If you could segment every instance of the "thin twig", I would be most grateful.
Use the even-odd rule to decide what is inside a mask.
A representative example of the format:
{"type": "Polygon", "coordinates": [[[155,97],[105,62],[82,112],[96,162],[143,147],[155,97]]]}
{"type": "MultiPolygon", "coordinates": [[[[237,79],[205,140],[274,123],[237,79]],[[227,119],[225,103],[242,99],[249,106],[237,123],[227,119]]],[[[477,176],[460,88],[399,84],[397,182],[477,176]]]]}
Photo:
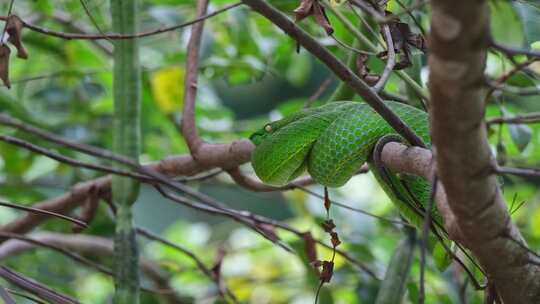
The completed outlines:
{"type": "Polygon", "coordinates": [[[205,266],[203,262],[192,252],[187,249],[169,241],[141,227],[136,228],[137,233],[151,240],[155,241],[179,251],[186,255],[194,261],[197,267],[204,274],[211,280],[215,283],[218,288],[220,295],[224,298],[229,297],[233,303],[239,303],[237,297],[222,283],[220,279],[212,270],[205,266]]]}
{"type": "Polygon", "coordinates": [[[522,114],[510,117],[505,117],[507,116],[500,117],[490,118],[486,120],[486,123],[489,127],[489,125],[498,124],[520,124],[535,123],[540,122],[540,112],[534,112],[532,113],[522,114]]]}
{"type": "Polygon", "coordinates": [[[496,42],[492,37],[491,39],[491,44],[490,42],[491,47],[495,48],[509,57],[512,57],[520,55],[525,55],[530,57],[539,58],[540,58],[540,51],[536,51],[531,49],[516,48],[516,47],[509,46],[496,42]]]}
{"type": "Polygon", "coordinates": [[[366,1],[358,0],[349,0],[350,3],[356,6],[365,12],[373,18],[376,22],[380,23],[387,22],[387,17],[383,15],[379,12],[366,1]]]}
{"type": "Polygon", "coordinates": [[[47,303],[37,298],[33,297],[21,292],[8,288],[6,288],[7,291],[12,294],[26,299],[35,303],[42,304],[47,304],[47,303]]]}
{"type": "Polygon", "coordinates": [[[2,286],[0,286],[0,297],[4,302],[6,304],[16,304],[15,300],[11,297],[7,290],[2,286]]]}
{"type": "MultiPolygon", "coordinates": [[[[206,15],[199,17],[187,22],[169,27],[161,28],[143,32],[132,34],[128,34],[108,33],[104,35],[100,34],[91,34],[67,33],[56,31],[45,28],[23,21],[23,26],[33,31],[47,35],[64,39],[94,40],[105,39],[118,40],[140,38],[159,34],[172,31],[186,27],[197,23],[220,14],[226,11],[241,5],[241,1],[224,7],[206,15]]],[[[6,21],[8,17],[0,16],[0,21],[6,21]]]]}
{"type": "Polygon", "coordinates": [[[73,223],[81,227],[86,228],[88,224],[84,222],[74,218],[70,217],[57,213],[31,207],[24,206],[11,203],[1,200],[0,201],[0,206],[3,206],[12,208],[41,214],[55,217],[63,219],[73,223]]]}
{"type": "Polygon", "coordinates": [[[529,168],[507,167],[499,167],[497,166],[494,170],[496,174],[503,174],[520,176],[525,177],[540,177],[540,169],[533,168],[529,168]]]}
{"type": "Polygon", "coordinates": [[[88,266],[102,273],[113,276],[113,274],[110,270],[101,265],[94,262],[80,255],[74,253],[69,250],[65,249],[61,247],[44,242],[33,238],[18,234],[9,232],[0,231],[0,237],[8,239],[15,239],[30,243],[38,246],[48,248],[58,252],[72,259],[77,262],[88,266]]]}
{"type": "Polygon", "coordinates": [[[511,70],[502,75],[496,80],[494,84],[490,85],[490,87],[487,93],[486,92],[485,102],[487,105],[487,102],[491,96],[497,89],[497,87],[498,87],[505,83],[508,79],[534,62],[540,60],[537,58],[531,58],[527,60],[518,64],[511,70]]]}
{"type": "MultiPolygon", "coordinates": [[[[7,21],[5,25],[0,36],[0,46],[4,44],[4,37],[7,30],[7,25],[8,27],[7,21]]],[[[14,0],[11,0],[8,9],[8,11],[6,20],[11,16],[14,3],[14,0]]]]}
{"type": "Polygon", "coordinates": [[[323,81],[317,89],[308,99],[305,103],[303,107],[304,108],[310,108],[313,103],[319,98],[323,95],[332,82],[333,78],[330,76],[323,81]]]}
{"type": "Polygon", "coordinates": [[[395,64],[395,57],[396,57],[394,44],[393,43],[392,34],[391,34],[389,25],[385,24],[382,27],[387,47],[387,61],[384,69],[378,82],[374,85],[373,89],[378,92],[383,88],[390,76],[395,64]]]}
{"type": "MultiPolygon", "coordinates": [[[[417,9],[428,3],[430,1],[420,1],[418,0],[410,6],[406,7],[400,0],[396,0],[397,4],[404,10],[397,13],[391,15],[397,16],[404,15],[402,14],[407,14],[413,21],[417,27],[418,27],[422,34],[422,36],[426,37],[426,33],[422,26],[415,16],[414,16],[412,12],[417,9]]],[[[388,19],[392,16],[387,16],[388,19]]]]}
{"type": "MultiPolygon", "coordinates": [[[[79,0],[86,14],[94,26],[98,31],[101,35],[105,36],[105,34],[91,13],[86,3],[86,0],[79,0]]],[[[109,39],[108,39],[109,41],[111,40],[109,39]]]]}
{"type": "Polygon", "coordinates": [[[43,299],[51,303],[58,304],[80,304],[80,302],[75,299],[59,293],[36,281],[28,278],[4,266],[0,266],[0,277],[14,285],[43,299]]]}
{"type": "Polygon", "coordinates": [[[374,52],[366,51],[358,49],[348,45],[340,40],[334,35],[330,35],[334,41],[336,41],[337,44],[341,46],[348,50],[352,51],[358,54],[369,55],[376,55],[376,53],[374,52]]]}
{"type": "Polygon", "coordinates": [[[33,152],[43,155],[52,159],[75,167],[79,167],[98,171],[123,176],[130,177],[139,180],[148,182],[149,181],[148,177],[140,174],[122,170],[119,170],[111,167],[105,166],[79,161],[75,159],[67,157],[57,153],[52,152],[44,148],[23,140],[13,137],[6,135],[0,135],[0,141],[15,145],[33,152]]]}

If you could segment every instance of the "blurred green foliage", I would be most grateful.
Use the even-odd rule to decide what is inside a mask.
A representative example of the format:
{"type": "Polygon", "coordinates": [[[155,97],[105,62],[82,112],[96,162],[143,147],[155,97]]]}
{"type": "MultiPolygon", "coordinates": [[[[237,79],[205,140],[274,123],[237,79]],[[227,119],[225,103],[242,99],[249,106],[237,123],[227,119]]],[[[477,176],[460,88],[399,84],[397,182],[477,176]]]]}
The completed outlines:
{"type": "MultiPolygon", "coordinates": [[[[199,89],[196,110],[198,128],[203,138],[210,142],[227,142],[246,137],[266,121],[284,116],[301,108],[328,78],[330,83],[316,102],[323,102],[336,84],[335,77],[304,50],[296,51],[296,43],[263,18],[242,6],[207,20],[201,52],[199,89]]],[[[25,61],[12,56],[10,66],[11,90],[0,86],[0,111],[70,139],[105,148],[111,148],[112,102],[111,45],[107,40],[93,41],[63,40],[25,30],[23,41],[30,55],[25,61]]],[[[295,235],[281,231],[276,232],[297,254],[288,253],[237,223],[182,207],[165,200],[150,187],[143,187],[135,211],[137,224],[193,251],[209,266],[213,264],[220,248],[227,249],[221,272],[226,283],[243,303],[312,303],[319,280],[305,256],[305,243],[295,235]]],[[[189,27],[141,39],[141,62],[143,66],[142,116],[143,144],[141,162],[157,161],[169,155],[188,153],[188,149],[178,129],[181,118],[185,56],[189,27]]],[[[76,183],[94,178],[102,174],[68,166],[0,142],[0,198],[28,205],[63,193],[76,183]]],[[[238,209],[243,209],[284,221],[300,230],[311,230],[314,237],[329,241],[319,224],[325,217],[322,201],[298,190],[281,193],[254,193],[239,188],[223,173],[214,178],[188,184],[238,209]]],[[[78,298],[84,303],[107,303],[111,298],[113,287],[111,279],[47,249],[38,249],[4,259],[4,264],[55,289],[78,298]]],[[[393,225],[334,205],[331,214],[343,243],[340,248],[375,271],[381,277],[403,232],[393,225]]],[[[140,240],[143,256],[159,264],[179,293],[192,298],[194,303],[215,303],[216,286],[197,270],[193,262],[183,254],[157,243],[140,240]]],[[[535,1],[491,1],[493,35],[498,41],[526,48],[540,39],[540,8],[535,1]]],[[[22,0],[15,3],[13,13],[46,28],[69,32],[84,29],[92,33],[98,32],[77,0],[22,0]]],[[[488,131],[497,159],[513,166],[540,166],[540,125],[490,125],[488,131]]],[[[523,203],[512,215],[532,248],[540,247],[540,212],[538,178],[521,178],[504,176],[504,195],[512,208],[523,203]]],[[[338,256],[333,281],[322,288],[320,303],[374,303],[380,282],[338,256]]],[[[344,188],[331,190],[331,198],[388,218],[400,219],[371,175],[355,176],[344,188]]],[[[461,303],[463,297],[470,303],[482,303],[481,293],[469,287],[462,294],[463,274],[457,266],[440,273],[430,258],[427,266],[426,303],[461,303]]],[[[140,30],[147,30],[181,23],[194,18],[194,0],[140,0],[140,30]]],[[[518,96],[507,93],[496,93],[488,100],[487,117],[511,116],[540,110],[537,96],[518,96]]],[[[308,17],[299,24],[344,61],[348,51],[328,36],[308,17]]],[[[113,236],[114,224],[106,205],[102,204],[94,221],[85,233],[106,237],[113,236]]],[[[0,133],[16,136],[77,159],[108,164],[1,126],[0,133]]],[[[487,75],[496,79],[514,67],[501,53],[491,52],[488,58],[487,75]]],[[[87,1],[90,11],[102,31],[111,29],[107,1],[87,1]]],[[[519,88],[539,86],[540,64],[529,67],[534,72],[516,74],[507,82],[519,88]]],[[[406,303],[417,303],[420,258],[416,255],[407,286],[406,303]]],[[[337,39],[352,45],[352,37],[333,15],[329,15],[337,39]]],[[[38,229],[69,233],[72,228],[64,222],[52,219],[38,229]]],[[[387,91],[406,96],[405,85],[398,77],[391,77],[387,91]]],[[[286,0],[270,0],[280,9],[290,14],[299,2],[286,0]]],[[[428,28],[430,15],[429,9],[423,8],[414,13],[421,26],[428,28]]],[[[22,213],[1,207],[0,223],[8,223],[22,213]]],[[[212,0],[208,10],[212,11],[235,1],[212,0]]],[[[380,60],[370,59],[369,64],[375,74],[384,67],[380,60]]],[[[161,303],[154,294],[145,293],[141,303],[161,303]]],[[[319,259],[328,259],[332,252],[318,245],[319,259]]],[[[356,17],[345,4],[340,9],[355,23],[356,17]]],[[[421,78],[425,83],[427,72],[426,59],[422,58],[421,78]]],[[[420,31],[405,13],[401,20],[409,23],[414,32],[420,31]]],[[[110,266],[110,257],[98,257],[98,261],[110,266]]],[[[392,0],[389,7],[397,13],[401,8],[392,0]]],[[[7,12],[7,1],[1,1],[0,12],[7,12]]],[[[311,190],[322,193],[322,188],[312,185],[311,190]]],[[[243,170],[253,172],[247,164],[243,170]]]]}

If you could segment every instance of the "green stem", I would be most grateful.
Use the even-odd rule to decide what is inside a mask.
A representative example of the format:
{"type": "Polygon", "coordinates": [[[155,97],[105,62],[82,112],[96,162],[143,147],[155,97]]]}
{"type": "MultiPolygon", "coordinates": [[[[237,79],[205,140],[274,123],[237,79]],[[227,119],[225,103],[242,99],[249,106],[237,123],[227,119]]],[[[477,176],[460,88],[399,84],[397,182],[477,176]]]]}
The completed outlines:
{"type": "Polygon", "coordinates": [[[412,228],[405,228],[406,235],[399,243],[392,257],[377,295],[376,304],[386,304],[401,303],[405,290],[405,285],[411,267],[412,259],[414,252],[415,238],[415,230],[412,228]]]}
{"type": "MultiPolygon", "coordinates": [[[[113,127],[113,151],[118,154],[124,155],[133,159],[138,160],[140,148],[140,68],[138,56],[138,44],[136,39],[114,41],[114,67],[113,90],[115,112],[113,127]]],[[[115,282],[116,292],[114,298],[114,304],[139,304],[139,276],[138,251],[133,224],[131,208],[137,198],[139,190],[139,184],[134,180],[124,177],[114,176],[112,182],[112,196],[114,203],[118,206],[115,241],[115,282]]],[[[118,33],[129,34],[136,32],[136,0],[111,0],[110,2],[113,25],[113,31],[118,33]]]]}
{"type": "MultiPolygon", "coordinates": [[[[361,44],[371,52],[378,52],[383,51],[360,31],[349,21],[347,17],[342,14],[336,7],[325,2],[325,7],[331,11],[342,23],[345,27],[361,44]]],[[[395,72],[417,95],[426,100],[427,100],[427,96],[425,90],[413,79],[405,72],[400,70],[395,72]]]]}
{"type": "MultiPolygon", "coordinates": [[[[329,99],[329,102],[333,101],[350,100],[354,97],[355,93],[353,89],[344,82],[339,82],[337,87],[329,99]]],[[[356,70],[356,52],[352,50],[349,53],[347,60],[347,67],[352,70],[356,70]]],[[[356,49],[360,46],[359,40],[355,38],[352,47],[356,49]]]]}

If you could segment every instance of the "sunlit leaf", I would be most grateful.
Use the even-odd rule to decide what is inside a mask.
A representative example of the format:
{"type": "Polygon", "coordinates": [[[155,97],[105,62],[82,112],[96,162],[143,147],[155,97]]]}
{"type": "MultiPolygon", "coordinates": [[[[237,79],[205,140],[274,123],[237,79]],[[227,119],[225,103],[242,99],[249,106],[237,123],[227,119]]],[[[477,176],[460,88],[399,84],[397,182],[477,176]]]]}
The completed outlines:
{"type": "Polygon", "coordinates": [[[184,70],[179,67],[167,67],[169,68],[164,68],[154,73],[151,78],[151,86],[155,101],[161,111],[167,114],[180,111],[183,103],[184,87],[184,70]]]}

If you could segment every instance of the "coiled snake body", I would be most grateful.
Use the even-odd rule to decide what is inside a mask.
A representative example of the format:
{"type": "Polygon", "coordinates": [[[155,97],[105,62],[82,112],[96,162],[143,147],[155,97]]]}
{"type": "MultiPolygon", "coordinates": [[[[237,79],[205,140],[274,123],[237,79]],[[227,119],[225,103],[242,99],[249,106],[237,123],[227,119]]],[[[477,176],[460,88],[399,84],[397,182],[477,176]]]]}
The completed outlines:
{"type": "MultiPolygon", "coordinates": [[[[252,156],[252,165],[258,177],[267,184],[278,186],[286,184],[307,170],[315,181],[325,186],[332,187],[342,186],[351,178],[364,162],[368,161],[374,146],[381,137],[397,133],[370,106],[362,102],[341,101],[329,103],[321,107],[302,110],[280,120],[266,124],[263,128],[251,135],[250,139],[257,146],[252,156]]],[[[414,225],[420,226],[423,220],[418,211],[423,209],[429,199],[430,185],[422,178],[410,176],[397,176],[370,163],[370,169],[403,216],[414,225]]],[[[386,100],[385,104],[389,107],[429,145],[428,114],[411,106],[386,100]]],[[[436,221],[440,218],[436,210],[433,214],[436,221]]]]}

